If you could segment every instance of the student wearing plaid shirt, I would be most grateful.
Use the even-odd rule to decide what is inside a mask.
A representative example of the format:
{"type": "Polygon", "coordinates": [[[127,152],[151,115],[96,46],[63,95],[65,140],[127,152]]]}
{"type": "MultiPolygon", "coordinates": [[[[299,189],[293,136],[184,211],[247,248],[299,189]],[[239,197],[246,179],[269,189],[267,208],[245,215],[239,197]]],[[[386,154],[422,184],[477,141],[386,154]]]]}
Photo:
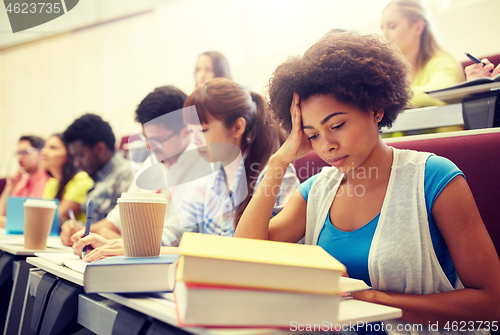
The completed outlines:
{"type": "MultiPolygon", "coordinates": [[[[185,101],[184,120],[193,134],[193,142],[198,148],[199,153],[206,161],[214,163],[213,174],[192,183],[193,191],[188,195],[179,201],[175,196],[175,188],[172,189],[172,196],[176,206],[177,216],[165,224],[163,243],[170,246],[177,246],[184,231],[191,231],[208,234],[233,236],[235,227],[258,185],[263,178],[269,158],[280,147],[280,128],[270,116],[266,103],[260,95],[249,91],[238,84],[226,78],[215,78],[198,87],[185,101]]],[[[293,167],[289,165],[279,189],[266,190],[274,193],[278,198],[275,204],[274,214],[277,214],[284,205],[299,183],[293,167]]],[[[191,187],[191,185],[181,185],[181,187],[191,187]]]]}
{"type": "MultiPolygon", "coordinates": [[[[235,160],[238,167],[229,192],[226,186],[227,176],[222,164],[216,164],[215,173],[197,182],[193,191],[176,205],[178,215],[173,217],[165,224],[162,244],[168,246],[178,246],[183,233],[186,231],[225,236],[234,236],[235,223],[235,213],[245,198],[248,190],[244,161],[240,156],[235,160]]],[[[290,164],[284,175],[281,186],[277,191],[277,197],[273,211],[273,216],[279,213],[299,184],[294,167],[290,164]]],[[[257,189],[263,178],[267,169],[267,165],[258,176],[254,183],[251,179],[250,183],[256,184],[253,189],[257,189]]]]}

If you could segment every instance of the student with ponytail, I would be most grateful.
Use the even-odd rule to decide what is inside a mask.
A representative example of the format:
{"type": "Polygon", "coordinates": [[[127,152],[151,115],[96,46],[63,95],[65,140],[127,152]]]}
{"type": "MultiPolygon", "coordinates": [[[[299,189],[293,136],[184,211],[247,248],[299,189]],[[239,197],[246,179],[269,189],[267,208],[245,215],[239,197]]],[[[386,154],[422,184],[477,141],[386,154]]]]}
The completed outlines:
{"type": "MultiPolygon", "coordinates": [[[[216,78],[199,87],[185,100],[184,120],[193,133],[193,140],[199,152],[205,159],[214,163],[215,172],[211,175],[194,190],[192,196],[181,204],[178,213],[178,225],[186,229],[203,233],[230,236],[234,235],[234,229],[258,185],[262,179],[269,159],[277,150],[280,144],[280,129],[268,112],[266,103],[260,95],[249,91],[233,81],[223,78],[216,78]],[[235,154],[234,148],[239,149],[240,155],[235,154]]],[[[280,188],[273,189],[277,196],[273,212],[274,216],[283,208],[291,193],[296,189],[298,182],[293,166],[289,165],[280,188]]],[[[164,240],[171,245],[176,245],[180,234],[168,225],[164,240]]]]}
{"type": "MultiPolygon", "coordinates": [[[[177,246],[185,231],[227,236],[232,236],[241,216],[265,174],[270,157],[279,149],[281,136],[280,128],[270,114],[265,101],[261,95],[249,91],[240,85],[226,78],[216,78],[198,87],[186,100],[184,107],[184,120],[193,135],[192,141],[196,145],[199,154],[212,163],[213,173],[194,182],[191,192],[183,199],[174,199],[177,215],[166,222],[162,243],[167,246],[177,246]]],[[[123,254],[122,241],[104,245],[105,240],[99,236],[92,234],[82,239],[76,236],[73,248],[77,254],[86,243],[97,248],[86,255],[85,261],[91,261],[101,257],[123,254]]],[[[291,163],[280,178],[283,178],[279,188],[268,189],[276,199],[272,215],[276,215],[284,206],[299,183],[291,163]]],[[[166,248],[161,252],[168,252],[166,248]]]]}

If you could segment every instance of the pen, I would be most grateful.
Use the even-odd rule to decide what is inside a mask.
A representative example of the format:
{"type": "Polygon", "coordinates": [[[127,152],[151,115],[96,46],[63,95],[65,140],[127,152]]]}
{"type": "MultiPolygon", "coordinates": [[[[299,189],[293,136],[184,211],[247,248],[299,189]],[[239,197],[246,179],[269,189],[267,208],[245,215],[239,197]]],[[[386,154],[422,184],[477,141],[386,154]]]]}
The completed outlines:
{"type": "Polygon", "coordinates": [[[78,231],[79,231],[81,227],[78,224],[76,218],[72,209],[69,209],[68,212],[70,218],[73,222],[74,228],[78,231]]]}
{"type": "MultiPolygon", "coordinates": [[[[87,208],[87,218],[84,236],[83,237],[89,236],[88,235],[90,231],[90,227],[92,220],[94,205],[94,204],[93,200],[90,200],[90,201],[87,208]]],[[[86,255],[87,251],[87,245],[83,248],[81,256],[82,260],[86,255]]]]}
{"type": "MultiPolygon", "coordinates": [[[[484,63],[480,61],[480,60],[468,53],[465,53],[467,57],[471,60],[476,63],[480,63],[483,64],[483,67],[488,64],[486,64],[484,63]]],[[[494,71],[492,70],[488,71],[491,73],[494,71]]]]}

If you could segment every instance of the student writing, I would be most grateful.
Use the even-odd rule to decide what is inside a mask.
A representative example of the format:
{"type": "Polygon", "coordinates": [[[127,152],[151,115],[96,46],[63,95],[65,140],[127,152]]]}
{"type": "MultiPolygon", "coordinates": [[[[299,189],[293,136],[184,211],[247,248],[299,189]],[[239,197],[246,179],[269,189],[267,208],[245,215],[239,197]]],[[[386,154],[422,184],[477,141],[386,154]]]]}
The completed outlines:
{"type": "Polygon", "coordinates": [[[384,9],[382,13],[381,27],[385,37],[390,41],[396,43],[405,57],[412,64],[412,69],[409,74],[411,79],[411,85],[414,95],[410,102],[413,107],[419,107],[443,105],[441,101],[429,97],[425,92],[451,86],[463,81],[463,72],[461,67],[453,57],[444,51],[438,43],[433,33],[422,2],[418,0],[392,0],[384,9]]]}
{"type": "Polygon", "coordinates": [[[490,62],[487,58],[483,58],[480,63],[472,64],[466,67],[464,71],[465,71],[466,79],[469,80],[475,79],[483,77],[487,77],[489,78],[494,77],[500,73],[500,63],[495,67],[493,63],[490,62]]]}

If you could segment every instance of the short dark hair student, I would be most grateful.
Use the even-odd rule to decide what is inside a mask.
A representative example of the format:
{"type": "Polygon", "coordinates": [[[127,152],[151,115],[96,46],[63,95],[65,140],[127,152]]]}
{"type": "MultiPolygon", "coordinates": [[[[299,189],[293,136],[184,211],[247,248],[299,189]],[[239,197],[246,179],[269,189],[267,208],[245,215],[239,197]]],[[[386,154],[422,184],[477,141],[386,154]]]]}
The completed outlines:
{"type": "MultiPolygon", "coordinates": [[[[182,110],[184,102],[187,96],[184,92],[172,85],[168,85],[156,88],[145,97],[139,104],[135,112],[135,120],[141,124],[143,133],[152,142],[148,142],[153,151],[158,157],[177,156],[178,151],[183,151],[187,150],[190,143],[191,134],[184,123],[182,110]],[[163,141],[158,141],[154,140],[155,136],[159,136],[163,141]]],[[[102,220],[91,226],[91,232],[108,239],[116,238],[121,236],[121,220],[118,206],[114,206],[116,207],[102,220]]],[[[179,178],[185,177],[188,173],[189,169],[200,169],[196,165],[190,166],[183,159],[179,162],[176,157],[177,164],[173,165],[173,159],[165,159],[169,162],[165,167],[166,174],[170,176],[172,170],[178,172],[182,169],[182,173],[173,173],[179,178]]],[[[138,185],[134,181],[127,192],[140,192],[144,191],[144,185],[138,185]]],[[[135,174],[138,175],[150,167],[151,159],[147,158],[135,174]]],[[[168,202],[166,219],[175,214],[175,208],[173,208],[173,201],[168,202]]],[[[151,187],[162,187],[156,184],[157,179],[150,179],[151,187]]],[[[163,173],[160,180],[163,181],[163,173]]],[[[175,180],[176,184],[180,180],[175,180]]]]}
{"type": "MultiPolygon", "coordinates": [[[[86,212],[87,205],[91,198],[94,202],[94,208],[93,223],[106,217],[109,212],[113,209],[119,196],[128,189],[133,179],[133,175],[130,164],[125,159],[122,153],[115,151],[115,136],[109,123],[103,120],[99,115],[88,113],[76,119],[63,133],[63,141],[68,144],[68,150],[74,158],[75,167],[84,171],[95,181],[94,188],[88,193],[85,202],[81,205],[82,212],[86,212]]],[[[71,236],[75,231],[73,223],[68,222],[62,225],[60,234],[63,244],[72,245],[71,236]]]]}
{"type": "MultiPolygon", "coordinates": [[[[156,88],[144,98],[138,106],[135,113],[135,121],[136,121],[143,125],[164,115],[178,110],[183,108],[183,104],[187,97],[187,95],[175,86],[170,85],[166,86],[163,86],[156,88]]],[[[174,124],[164,126],[170,126],[172,130],[184,127],[185,125],[182,117],[182,113],[178,113],[179,118],[175,120],[174,124]]],[[[171,114],[176,116],[176,113],[171,114]]]]}
{"type": "Polygon", "coordinates": [[[33,148],[40,149],[40,150],[44,147],[45,141],[44,139],[38,136],[30,135],[25,135],[20,137],[19,142],[22,141],[28,141],[31,145],[33,148]]]}
{"type": "MultiPolygon", "coordinates": [[[[325,35],[301,57],[292,58],[277,67],[269,84],[270,107],[284,126],[291,130],[287,140],[270,159],[265,177],[241,217],[234,236],[290,242],[297,242],[304,238],[305,243],[319,245],[345,265],[349,276],[366,281],[374,289],[355,293],[353,298],[401,308],[403,312],[401,320],[383,321],[389,334],[412,323],[422,324],[425,333],[428,326],[456,321],[492,321],[500,319],[500,261],[480,215],[463,173],[448,159],[429,153],[391,148],[382,141],[379,131],[381,126],[390,126],[411,98],[407,63],[394,45],[373,36],[347,32],[325,35]],[[301,184],[279,214],[270,218],[274,197],[261,191],[281,183],[279,172],[311,150],[330,165],[301,184]]],[[[476,329],[470,333],[481,333],[476,329]]]]}
{"type": "Polygon", "coordinates": [[[45,185],[49,177],[45,171],[41,166],[41,158],[40,151],[44,146],[44,140],[38,136],[26,135],[20,138],[17,145],[16,155],[19,165],[19,167],[16,172],[6,178],[6,185],[0,192],[0,227],[5,228],[6,219],[7,201],[9,197],[40,197],[43,193],[45,185]]]}

